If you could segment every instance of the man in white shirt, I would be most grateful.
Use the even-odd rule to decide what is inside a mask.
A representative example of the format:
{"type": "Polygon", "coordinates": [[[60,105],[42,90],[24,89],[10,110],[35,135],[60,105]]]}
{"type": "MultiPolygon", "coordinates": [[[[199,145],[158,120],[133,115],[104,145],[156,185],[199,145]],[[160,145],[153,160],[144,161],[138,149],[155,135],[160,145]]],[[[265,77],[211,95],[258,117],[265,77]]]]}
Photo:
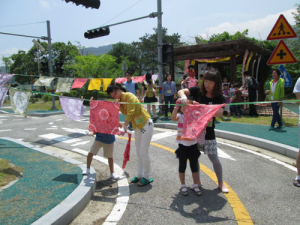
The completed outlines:
{"type": "MultiPolygon", "coordinates": [[[[300,149],[299,147],[299,152],[298,152],[296,160],[297,170],[297,175],[294,181],[293,180],[293,185],[297,187],[300,187],[300,149]]],[[[294,87],[293,93],[295,93],[297,100],[300,100],[300,79],[299,77],[294,87]]],[[[300,137],[300,120],[299,122],[299,139],[300,137]]],[[[300,108],[300,102],[297,102],[299,106],[299,110],[300,108]]]]}

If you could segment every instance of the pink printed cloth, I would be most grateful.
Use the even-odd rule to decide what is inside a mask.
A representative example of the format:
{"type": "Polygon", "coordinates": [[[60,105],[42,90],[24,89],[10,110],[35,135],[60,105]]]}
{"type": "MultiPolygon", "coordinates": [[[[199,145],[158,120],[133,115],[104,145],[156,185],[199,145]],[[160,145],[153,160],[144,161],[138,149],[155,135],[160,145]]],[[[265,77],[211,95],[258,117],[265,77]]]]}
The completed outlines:
{"type": "Polygon", "coordinates": [[[188,88],[192,87],[197,86],[198,82],[197,80],[191,77],[189,77],[189,79],[188,88]]]}
{"type": "Polygon", "coordinates": [[[78,120],[82,117],[84,112],[86,108],[83,104],[83,100],[82,102],[81,99],[68,97],[64,96],[61,96],[59,97],[60,103],[65,114],[69,119],[74,120],[78,120]]]}
{"type": "Polygon", "coordinates": [[[125,168],[127,163],[130,159],[130,152],[131,138],[131,134],[128,133],[128,138],[129,138],[123,155],[124,159],[123,157],[123,162],[122,169],[124,169],[125,168]]]}
{"type": "Polygon", "coordinates": [[[90,100],[90,119],[89,130],[93,132],[103,133],[117,135],[119,134],[119,113],[120,103],[111,102],[105,101],[92,100],[91,102],[90,100]]]}
{"type": "Polygon", "coordinates": [[[11,74],[0,74],[0,86],[4,86],[10,79],[13,75],[11,74]]]}
{"type": "Polygon", "coordinates": [[[1,87],[0,85],[0,108],[1,108],[5,98],[6,94],[8,90],[6,87],[1,87]]]}
{"type": "Polygon", "coordinates": [[[145,76],[139,76],[133,79],[133,81],[135,81],[137,83],[141,83],[146,79],[145,76]]]}
{"type": "Polygon", "coordinates": [[[117,78],[116,77],[115,82],[120,84],[125,82],[128,80],[125,78],[117,78]]]}
{"type": "Polygon", "coordinates": [[[75,79],[71,88],[71,89],[78,88],[82,88],[83,85],[87,82],[88,78],[75,78],[75,79]]]}
{"type": "Polygon", "coordinates": [[[184,115],[185,119],[183,125],[183,131],[182,138],[195,139],[198,137],[201,132],[207,125],[212,118],[219,109],[225,106],[225,104],[217,105],[207,105],[202,104],[198,105],[189,105],[184,108],[184,115]]]}

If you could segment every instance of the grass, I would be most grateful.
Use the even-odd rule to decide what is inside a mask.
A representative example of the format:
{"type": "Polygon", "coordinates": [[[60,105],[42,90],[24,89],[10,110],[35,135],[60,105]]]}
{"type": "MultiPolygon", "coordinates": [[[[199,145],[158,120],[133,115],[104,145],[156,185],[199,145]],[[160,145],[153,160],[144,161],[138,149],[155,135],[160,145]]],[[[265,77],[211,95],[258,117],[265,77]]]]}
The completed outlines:
{"type": "Polygon", "coordinates": [[[4,159],[0,159],[0,187],[5,185],[14,180],[18,177],[23,170],[22,168],[11,164],[9,161],[9,160],[4,159]]]}
{"type": "MultiPolygon", "coordinates": [[[[254,118],[255,117],[245,116],[239,118],[235,118],[232,116],[229,118],[232,120],[228,121],[222,120],[221,118],[217,118],[217,121],[228,122],[240,123],[249,124],[268,125],[270,125],[272,120],[272,116],[261,116],[254,118]]],[[[296,118],[283,117],[283,122],[284,126],[289,127],[297,127],[300,119],[296,118]]],[[[226,117],[225,115],[224,118],[226,117]]]]}
{"type": "MultiPolygon", "coordinates": [[[[43,102],[29,103],[27,109],[28,110],[48,110],[48,111],[52,109],[52,101],[47,101],[49,102],[43,102]]],[[[62,109],[60,104],[58,99],[57,101],[56,99],[55,103],[55,107],[56,105],[57,110],[61,110],[62,109]]]]}

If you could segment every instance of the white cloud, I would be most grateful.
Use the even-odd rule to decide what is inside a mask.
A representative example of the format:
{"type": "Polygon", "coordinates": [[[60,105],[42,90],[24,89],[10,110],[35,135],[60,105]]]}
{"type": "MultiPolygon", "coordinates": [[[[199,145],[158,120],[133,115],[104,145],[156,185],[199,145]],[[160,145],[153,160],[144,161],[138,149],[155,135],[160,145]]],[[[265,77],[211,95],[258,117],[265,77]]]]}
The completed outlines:
{"type": "Polygon", "coordinates": [[[280,14],[283,14],[287,20],[291,25],[295,24],[295,21],[293,17],[292,12],[296,12],[296,10],[295,9],[291,9],[286,11],[275,14],[269,15],[263,18],[255,20],[250,20],[245,22],[233,24],[229,22],[226,22],[222,23],[215,27],[206,28],[205,33],[198,34],[205,38],[209,37],[213,34],[222,33],[225,31],[230,32],[228,33],[233,34],[238,31],[242,32],[247,29],[249,30],[248,32],[248,36],[251,37],[262,40],[266,40],[266,39],[276,22],[280,14]]]}
{"type": "Polygon", "coordinates": [[[50,7],[49,3],[47,2],[49,1],[43,0],[39,0],[39,2],[42,8],[46,8],[49,9],[50,7]]]}

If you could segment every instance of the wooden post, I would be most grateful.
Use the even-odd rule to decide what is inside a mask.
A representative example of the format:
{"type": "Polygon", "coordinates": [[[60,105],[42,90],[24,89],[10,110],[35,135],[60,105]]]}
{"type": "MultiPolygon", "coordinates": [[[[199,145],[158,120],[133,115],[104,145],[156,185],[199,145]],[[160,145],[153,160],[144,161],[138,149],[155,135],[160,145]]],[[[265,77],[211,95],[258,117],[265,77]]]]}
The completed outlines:
{"type": "Polygon", "coordinates": [[[230,58],[230,82],[232,83],[233,81],[236,82],[236,57],[235,55],[231,55],[230,58]]]}

